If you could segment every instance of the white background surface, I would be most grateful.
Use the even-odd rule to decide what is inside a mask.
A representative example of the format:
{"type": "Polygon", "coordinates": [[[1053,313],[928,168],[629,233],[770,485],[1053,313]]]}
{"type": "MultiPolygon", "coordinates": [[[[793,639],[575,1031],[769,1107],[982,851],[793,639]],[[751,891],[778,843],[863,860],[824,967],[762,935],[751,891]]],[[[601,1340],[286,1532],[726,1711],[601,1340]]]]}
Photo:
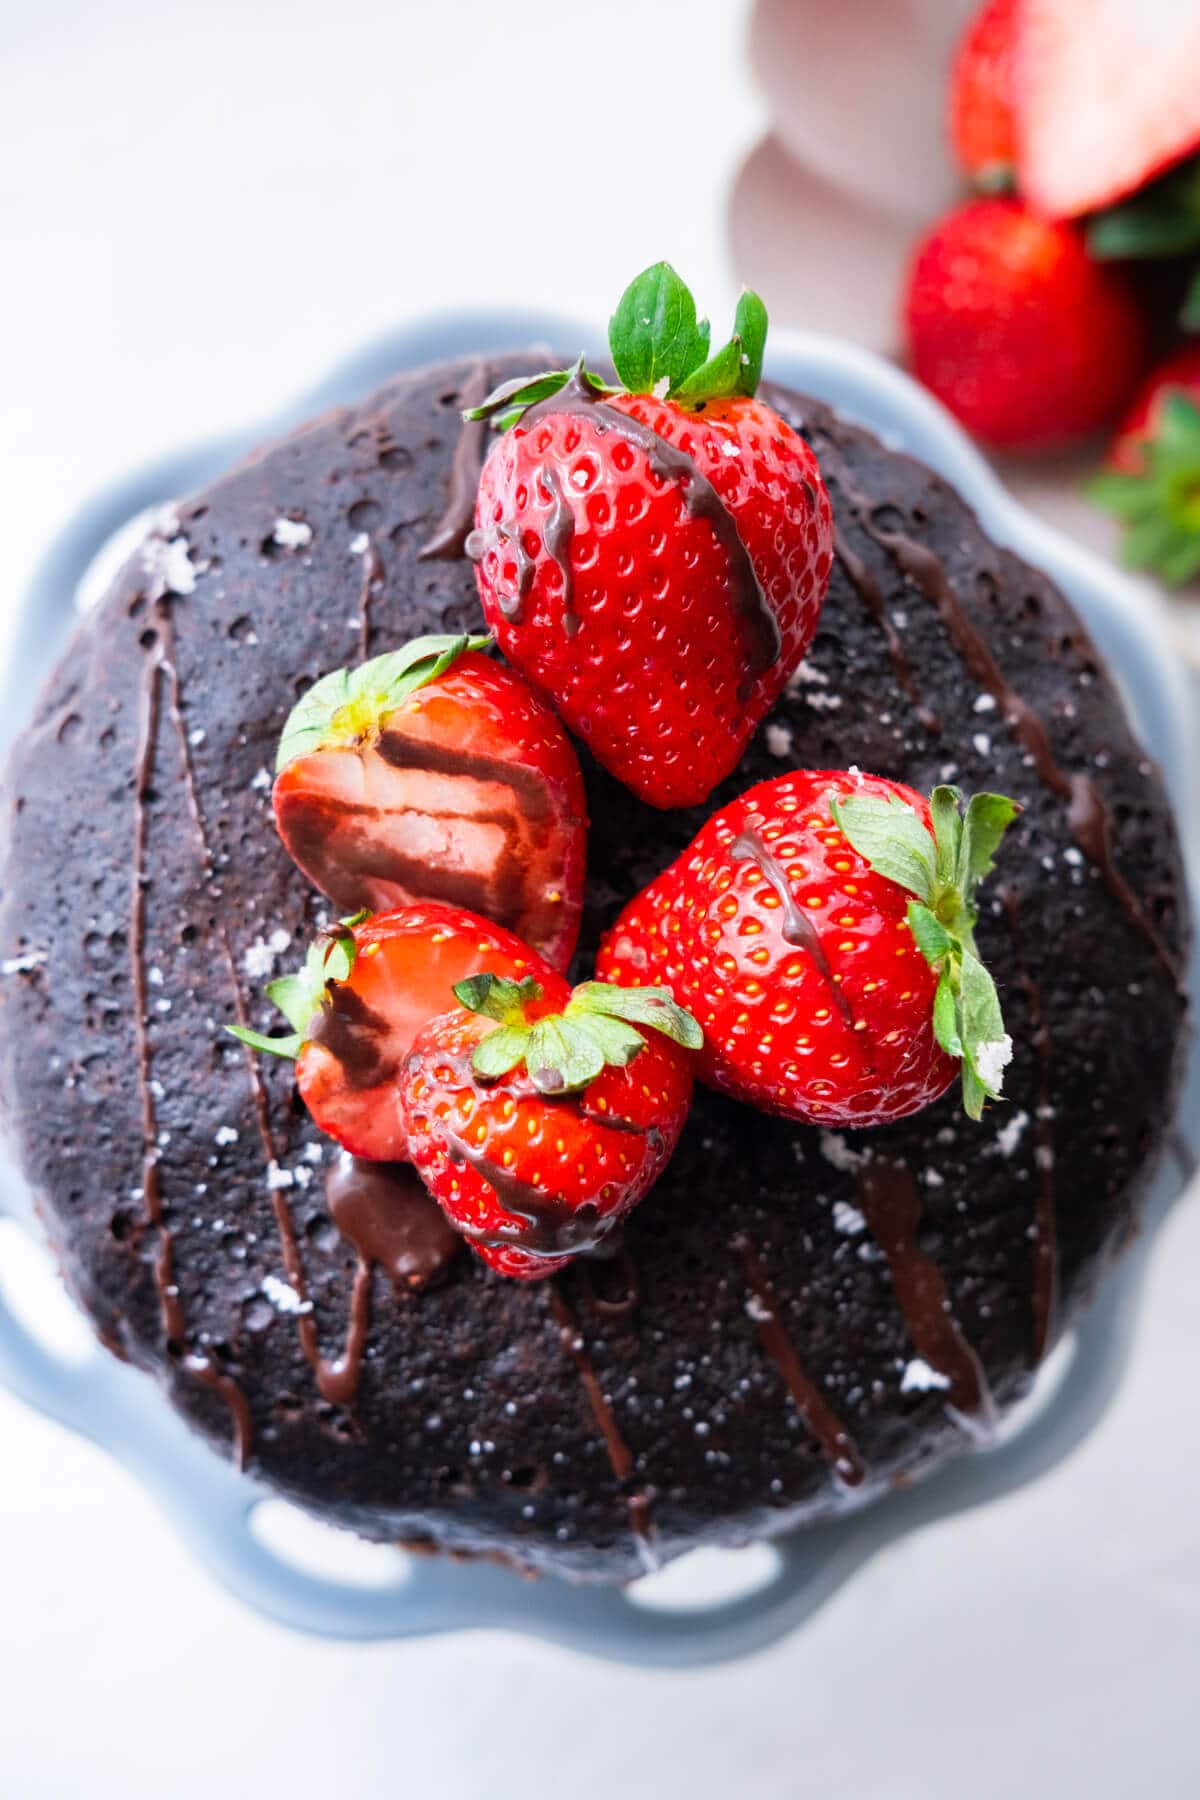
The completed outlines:
{"type": "MultiPolygon", "coordinates": [[[[139,1489],[108,1459],[0,1395],[0,1795],[37,1796],[437,1795],[442,1800],[843,1794],[852,1800],[1189,1797],[1200,1788],[1195,1709],[1200,1657],[1200,1424],[1194,1378],[1200,1208],[1177,1207],[1157,1242],[1135,1364],[1117,1405],[1068,1466],[1015,1498],[897,1546],[863,1573],[789,1643],[736,1666],[675,1676],[614,1669],[495,1634],[373,1649],[303,1641],[247,1616],[194,1568],[139,1489]]],[[[510,297],[602,315],[622,278],[659,254],[675,259],[714,311],[732,296],[721,213],[737,162],[763,123],[743,59],[744,9],[729,0],[608,0],[607,6],[442,0],[434,6],[215,1],[185,10],[146,0],[31,6],[0,0],[0,632],[44,542],[76,505],[101,482],[175,444],[269,412],[367,337],[433,305],[510,297]]]]}

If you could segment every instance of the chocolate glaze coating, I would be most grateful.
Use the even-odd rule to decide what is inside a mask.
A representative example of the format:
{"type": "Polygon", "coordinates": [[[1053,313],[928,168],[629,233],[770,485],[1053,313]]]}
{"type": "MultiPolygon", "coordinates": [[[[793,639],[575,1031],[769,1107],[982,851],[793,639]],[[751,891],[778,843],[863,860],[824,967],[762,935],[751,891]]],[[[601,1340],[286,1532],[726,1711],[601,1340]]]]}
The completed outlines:
{"type": "MultiPolygon", "coordinates": [[[[422,632],[478,627],[471,564],[421,550],[448,537],[461,399],[480,369],[466,361],[405,377],[254,456],[193,501],[129,564],[49,682],[8,770],[0,956],[46,950],[46,963],[0,980],[0,1093],[14,1141],[71,1285],[107,1342],[160,1378],[177,1407],[221,1445],[239,1438],[254,1470],[312,1510],[380,1539],[408,1539],[597,1579],[621,1579],[698,1541],[736,1542],[816,1517],[970,1444],[980,1418],[1024,1392],[1041,1350],[1126,1234],[1169,1117],[1184,1009],[1165,963],[1183,958],[1189,927],[1169,805],[1079,621],[1048,580],[990,542],[947,483],[810,402],[767,390],[818,451],[832,494],[842,552],[807,665],[712,806],[787,766],[864,766],[926,789],[941,778],[1008,791],[1023,801],[979,928],[1017,1047],[1005,1104],[972,1127],[951,1095],[924,1115],[871,1137],[869,1169],[852,1166],[853,1146],[701,1093],[671,1168],[628,1225],[621,1264],[592,1263],[536,1286],[502,1280],[462,1253],[435,1285],[405,1293],[338,1234],[322,1175],[333,1159],[294,1095],[291,1064],[249,1060],[221,1028],[245,1012],[262,1029],[273,1015],[259,995],[272,932],[291,934],[274,972],[295,961],[325,911],[278,843],[269,818],[269,775],[279,730],[296,696],[324,671],[422,632]],[[988,695],[902,539],[930,551],[1009,685],[1045,724],[1056,769],[1090,776],[1112,834],[1107,872],[1094,811],[1081,849],[1063,796],[988,695]],[[313,1307],[304,1333],[262,1293],[269,1275],[301,1285],[313,1307]],[[143,1086],[134,1017],[137,990],[145,999],[143,1086]],[[130,904],[140,832],[143,905],[130,904]]],[[[590,883],[579,970],[622,903],[686,844],[707,812],[654,813],[589,765],[590,883]]],[[[488,363],[493,383],[534,363],[512,355],[488,363]]]]}

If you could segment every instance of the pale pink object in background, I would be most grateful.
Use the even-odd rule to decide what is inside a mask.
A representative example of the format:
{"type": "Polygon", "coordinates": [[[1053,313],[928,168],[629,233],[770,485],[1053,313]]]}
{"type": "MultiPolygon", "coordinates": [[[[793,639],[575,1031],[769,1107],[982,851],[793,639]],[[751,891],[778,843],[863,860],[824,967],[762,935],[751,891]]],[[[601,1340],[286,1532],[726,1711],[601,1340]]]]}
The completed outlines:
{"type": "Polygon", "coordinates": [[[771,294],[773,314],[781,321],[838,333],[883,353],[895,353],[897,297],[912,240],[963,191],[947,149],[945,121],[947,73],[956,41],[977,0],[790,0],[757,0],[748,32],[752,67],[767,104],[771,134],[745,161],[735,187],[730,228],[734,263],[739,277],[771,294]]]}

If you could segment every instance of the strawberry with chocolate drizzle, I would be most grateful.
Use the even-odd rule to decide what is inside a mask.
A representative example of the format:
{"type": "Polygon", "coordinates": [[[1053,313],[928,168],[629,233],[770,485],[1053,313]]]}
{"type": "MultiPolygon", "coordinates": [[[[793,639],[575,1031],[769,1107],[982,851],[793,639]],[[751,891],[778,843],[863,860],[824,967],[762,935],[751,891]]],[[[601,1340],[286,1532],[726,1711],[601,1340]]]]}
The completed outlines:
{"type": "Polygon", "coordinates": [[[339,670],[318,680],[292,710],[280,739],[273,802],[279,834],[300,870],[342,911],[388,909],[415,900],[437,901],[468,909],[509,929],[561,970],[569,963],[579,929],[585,861],[585,801],[577,757],[556,717],[519,674],[480,653],[488,638],[425,637],[352,669],[339,670]]]}
{"type": "Polygon", "coordinates": [[[708,322],[698,322],[691,294],[669,265],[660,262],[628,287],[610,324],[610,351],[622,387],[607,384],[584,366],[505,383],[467,418],[493,418],[503,433],[483,464],[470,551],[485,615],[506,657],[543,691],[600,762],[644,800],[661,808],[699,804],[729,772],[812,643],[833,562],[831,506],[813,452],[772,407],[756,397],[766,335],[766,311],[756,294],[742,294],[731,339],[710,357],[708,322]]]}
{"type": "Polygon", "coordinates": [[[603,981],[661,984],[698,1018],[706,1038],[697,1073],[709,1084],[764,1111],[821,1125],[860,1127],[890,1123],[930,1105],[961,1075],[964,1109],[977,1120],[987,1098],[997,1098],[1010,1051],[995,987],[975,947],[976,891],[1018,806],[1001,795],[977,794],[961,815],[959,790],[939,786],[929,802],[903,784],[851,770],[793,773],[758,784],[712,817],[680,857],[627,906],[602,943],[596,971],[603,981]]]}
{"type": "Polygon", "coordinates": [[[410,1158],[452,1224],[490,1266],[506,1276],[532,1280],[560,1271],[576,1254],[595,1249],[659,1178],[673,1153],[689,1109],[693,1084],[692,1055],[702,1042],[699,1026],[662,991],[585,983],[573,991],[554,973],[513,981],[488,969],[454,985],[457,1008],[431,1020],[418,1035],[405,1065],[402,1089],[410,1158]]]}
{"type": "Polygon", "coordinates": [[[434,1014],[454,1006],[452,986],[485,964],[512,980],[554,978],[552,968],[511,933],[459,908],[420,903],[371,916],[362,915],[337,922],[311,945],[302,970],[269,983],[265,991],[293,1028],[288,1035],[270,1036],[243,1027],[229,1027],[233,1035],[253,1049],[295,1059],[298,1091],[316,1125],[356,1156],[385,1162],[407,1159],[407,1136],[398,1101],[398,1077],[418,1032],[434,1014]]]}

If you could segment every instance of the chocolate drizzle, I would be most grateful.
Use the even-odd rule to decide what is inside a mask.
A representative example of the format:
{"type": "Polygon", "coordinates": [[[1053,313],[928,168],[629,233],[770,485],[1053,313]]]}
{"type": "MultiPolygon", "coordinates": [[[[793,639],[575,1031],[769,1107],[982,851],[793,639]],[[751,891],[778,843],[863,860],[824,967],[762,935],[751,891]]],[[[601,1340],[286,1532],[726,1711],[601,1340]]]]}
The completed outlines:
{"type": "Polygon", "coordinates": [[[540,471],[540,479],[551,500],[551,508],[543,529],[543,541],[546,551],[561,573],[563,585],[562,600],[562,626],[569,636],[574,636],[580,628],[580,621],[573,609],[574,583],[571,554],[574,531],[573,516],[553,467],[547,462],[540,471]]]}
{"type": "Polygon", "coordinates": [[[179,1289],[174,1277],[174,1248],[172,1234],[164,1219],[160,1177],[157,1117],[151,1079],[146,960],[145,956],[148,822],[146,806],[155,759],[161,710],[161,684],[165,672],[171,683],[173,710],[178,711],[175,670],[160,653],[147,661],[144,671],[142,709],[135,763],[130,948],[134,1025],[142,1141],[141,1186],[146,1216],[157,1234],[157,1250],[153,1267],[164,1337],[180,1352],[182,1368],[220,1396],[231,1416],[235,1461],[244,1469],[251,1448],[252,1420],[248,1400],[236,1381],[202,1353],[185,1353],[186,1323],[179,1289]]]}
{"type": "Polygon", "coordinates": [[[970,620],[941,562],[928,548],[904,534],[875,528],[860,513],[860,524],[934,605],[966,667],[997,702],[1009,727],[1030,758],[1042,784],[1068,804],[1068,825],[1078,845],[1098,871],[1130,924],[1141,934],[1178,991],[1182,992],[1179,968],[1151,917],[1113,862],[1107,808],[1090,777],[1081,771],[1070,775],[1057,763],[1044,720],[1009,684],[985,639],[970,620]]]}
{"type": "Polygon", "coordinates": [[[921,1210],[920,1193],[911,1170],[880,1155],[868,1154],[859,1165],[859,1190],[861,1209],[871,1231],[885,1254],[897,1302],[916,1350],[933,1371],[949,1379],[945,1409],[954,1422],[976,1439],[989,1436],[995,1426],[996,1414],[984,1368],[953,1317],[944,1278],[935,1261],[920,1248],[917,1237],[921,1210]]]}
{"type": "Polygon", "coordinates": [[[904,648],[898,631],[888,612],[882,591],[867,566],[838,531],[835,535],[835,556],[853,587],[882,633],[897,680],[913,707],[918,720],[931,735],[939,735],[942,728],[939,718],[921,697],[918,681],[904,648]]]}
{"type": "Polygon", "coordinates": [[[361,1262],[380,1265],[398,1293],[428,1287],[445,1274],[461,1247],[461,1240],[409,1164],[369,1162],[343,1154],[326,1174],[325,1191],[329,1212],[339,1233],[357,1252],[361,1262]]]}
{"type": "Polygon", "coordinates": [[[778,896],[783,910],[782,935],[785,941],[807,952],[828,990],[847,1027],[858,1036],[863,1036],[840,982],[831,967],[815,927],[795,901],[786,872],[759,837],[750,830],[736,837],[730,845],[729,856],[732,861],[753,861],[778,896]]]}
{"type": "Polygon", "coordinates": [[[494,1229],[460,1224],[457,1229],[473,1243],[493,1249],[518,1249],[534,1258],[550,1259],[595,1251],[616,1224],[615,1214],[603,1218],[593,1203],[573,1208],[554,1194],[528,1183],[456,1136],[452,1138],[451,1160],[470,1165],[492,1188],[501,1207],[513,1220],[494,1229]]]}
{"type": "Polygon", "coordinates": [[[374,540],[367,533],[367,542],[362,557],[362,569],[359,600],[360,628],[360,654],[365,661],[369,655],[371,631],[371,605],[373,595],[382,585],[386,572],[374,540]]]}
{"type": "Polygon", "coordinates": [[[517,592],[515,598],[506,595],[497,597],[497,603],[502,614],[509,623],[518,624],[523,621],[524,603],[532,586],[536,570],[536,562],[525,547],[519,526],[512,526],[502,523],[495,528],[501,539],[511,547],[517,571],[517,592]]]}
{"type": "Polygon", "coordinates": [[[1033,1042],[1039,1069],[1035,1123],[1035,1158],[1038,1174],[1038,1193],[1034,1224],[1034,1259],[1032,1301],[1034,1362],[1039,1364],[1053,1344],[1056,1334],[1059,1297],[1059,1262],[1057,1240],[1056,1157],[1050,1098],[1053,1044],[1043,1010],[1039,985],[1024,965],[1018,905],[1015,895],[1006,888],[999,893],[1008,918],[1018,976],[1027,997],[1033,1029],[1033,1042]]]}
{"type": "MultiPolygon", "coordinates": [[[[550,1285],[551,1307],[562,1344],[574,1360],[595,1423],[602,1439],[615,1477],[623,1486],[633,1476],[635,1467],[633,1455],[620,1432],[611,1406],[602,1389],[577,1320],[557,1281],[550,1285]]],[[[630,1525],[642,1565],[649,1573],[659,1566],[653,1547],[653,1527],[651,1515],[651,1494],[641,1491],[624,1497],[630,1525]]]]}
{"type": "Polygon", "coordinates": [[[309,1041],[319,1044],[338,1061],[348,1085],[360,1089],[375,1088],[391,1074],[395,1066],[384,1050],[389,1037],[387,1021],[366,1004],[355,990],[346,982],[328,982],[322,1007],[310,1023],[307,1034],[309,1041]]]}
{"type": "MultiPolygon", "coordinates": [[[[466,554],[466,543],[472,527],[479,480],[485,456],[487,425],[485,420],[463,421],[451,465],[450,488],[445,510],[427,541],[418,552],[418,559],[458,560],[466,554]]],[[[488,368],[481,359],[474,366],[459,398],[463,410],[470,410],[482,404],[489,390],[488,368]]]]}
{"type": "Polygon", "coordinates": [[[761,675],[778,661],[783,644],[779,624],[760,585],[751,559],[739,534],[733,517],[715,488],[689,455],[654,431],[647,423],[605,402],[585,378],[576,370],[563,388],[526,411],[517,429],[527,429],[543,416],[570,414],[586,417],[598,434],[614,433],[645,454],[652,472],[665,482],[679,483],[687,515],[708,521],[727,555],[734,608],[742,623],[753,677],[761,675]]]}
{"type": "Polygon", "coordinates": [[[836,1478],[847,1487],[859,1487],[867,1476],[867,1465],[841,1421],[802,1366],[791,1339],[779,1315],[778,1299],[749,1240],[742,1235],[733,1240],[733,1247],[742,1257],[751,1298],[752,1313],[764,1350],[778,1368],[805,1425],[819,1445],[836,1478]]]}

